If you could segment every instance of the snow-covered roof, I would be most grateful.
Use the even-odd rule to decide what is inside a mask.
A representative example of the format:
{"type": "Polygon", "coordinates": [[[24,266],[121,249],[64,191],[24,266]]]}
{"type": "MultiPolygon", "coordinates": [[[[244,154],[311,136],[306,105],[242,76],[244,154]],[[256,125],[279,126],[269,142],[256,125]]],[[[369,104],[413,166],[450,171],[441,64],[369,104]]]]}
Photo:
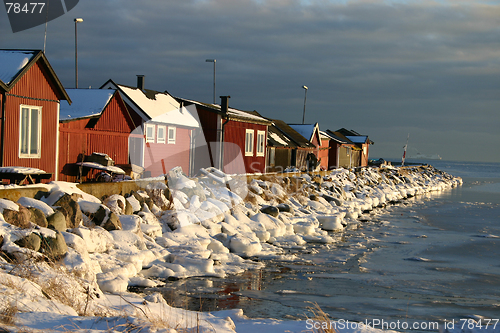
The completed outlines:
{"type": "Polygon", "coordinates": [[[0,167],[0,173],[10,173],[29,174],[42,174],[46,173],[45,171],[37,168],[26,167],[16,166],[10,166],[8,167],[0,167]]]}
{"type": "Polygon", "coordinates": [[[66,103],[61,103],[60,108],[60,120],[65,120],[86,117],[100,114],[104,109],[112,97],[116,90],[112,89],[65,89],[73,102],[70,106],[66,103]]]}
{"type": "Polygon", "coordinates": [[[154,95],[154,99],[150,98],[141,90],[137,88],[132,88],[127,86],[119,85],[118,86],[122,92],[132,101],[149,117],[151,121],[180,126],[193,127],[200,127],[198,120],[184,107],[181,108],[181,104],[177,100],[167,93],[161,93],[159,92],[154,95]]]}
{"type": "Polygon", "coordinates": [[[333,140],[338,143],[343,144],[348,143],[348,140],[345,140],[340,137],[336,135],[332,132],[331,131],[327,132],[320,131],[320,135],[323,137],[327,137],[331,140],[333,140]]]}
{"type": "Polygon", "coordinates": [[[283,146],[287,146],[289,144],[290,140],[284,136],[280,136],[277,134],[273,132],[269,132],[269,136],[275,141],[283,145],[283,146]]]}
{"type": "MultiPolygon", "coordinates": [[[[251,112],[244,111],[229,107],[228,108],[228,115],[230,119],[234,119],[243,120],[260,124],[265,124],[269,125],[273,122],[265,118],[251,112]]],[[[198,105],[206,107],[213,110],[215,112],[221,112],[221,106],[217,104],[208,104],[188,99],[182,98],[178,98],[186,103],[198,105]]]]}
{"type": "Polygon", "coordinates": [[[289,124],[290,128],[291,127],[305,138],[311,141],[312,136],[313,136],[316,125],[314,124],[289,124]]]}
{"type": "Polygon", "coordinates": [[[19,72],[24,69],[24,68],[36,54],[36,51],[7,50],[0,50],[0,79],[3,83],[8,84],[13,81],[19,72]]]}
{"type": "Polygon", "coordinates": [[[114,166],[106,166],[93,162],[80,162],[75,164],[80,165],[82,165],[80,166],[91,168],[100,170],[109,171],[113,173],[120,174],[125,174],[125,172],[121,168],[114,166]]]}
{"type": "Polygon", "coordinates": [[[358,143],[361,144],[366,143],[366,142],[368,138],[367,136],[346,136],[346,138],[347,138],[354,143],[358,143]]]}
{"type": "Polygon", "coordinates": [[[228,108],[228,114],[231,119],[231,116],[241,118],[252,120],[260,122],[269,122],[268,120],[262,117],[243,111],[232,108],[228,108]]]}

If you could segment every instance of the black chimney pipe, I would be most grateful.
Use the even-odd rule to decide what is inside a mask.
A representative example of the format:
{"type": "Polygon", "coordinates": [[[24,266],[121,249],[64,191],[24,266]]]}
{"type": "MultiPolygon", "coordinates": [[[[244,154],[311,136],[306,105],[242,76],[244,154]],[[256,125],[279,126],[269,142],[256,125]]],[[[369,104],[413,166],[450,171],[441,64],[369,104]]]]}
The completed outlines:
{"type": "Polygon", "coordinates": [[[221,100],[221,112],[225,115],[227,115],[228,111],[228,99],[231,97],[229,96],[220,96],[221,100]]]}
{"type": "Polygon", "coordinates": [[[223,113],[222,118],[225,118],[225,122],[222,124],[221,133],[221,137],[220,148],[221,146],[220,155],[220,170],[224,172],[224,143],[225,125],[229,122],[228,107],[228,100],[231,96],[220,96],[221,100],[221,112],[223,113]]]}
{"type": "Polygon", "coordinates": [[[141,90],[142,91],[144,91],[145,83],[145,76],[143,75],[137,75],[137,88],[141,90]]]}

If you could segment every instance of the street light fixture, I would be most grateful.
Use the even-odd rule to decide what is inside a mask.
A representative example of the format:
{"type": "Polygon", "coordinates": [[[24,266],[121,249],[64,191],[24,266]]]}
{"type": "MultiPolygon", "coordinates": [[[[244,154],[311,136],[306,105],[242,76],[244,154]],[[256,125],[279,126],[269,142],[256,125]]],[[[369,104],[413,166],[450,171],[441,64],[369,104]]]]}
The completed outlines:
{"type": "Polygon", "coordinates": [[[77,23],[79,23],[83,22],[83,19],[81,18],[76,18],[74,19],[75,25],[75,88],[78,88],[78,63],[77,46],[77,23]]]}
{"type": "Polygon", "coordinates": [[[216,59],[206,59],[206,62],[213,62],[214,66],[213,73],[213,104],[217,103],[216,102],[216,59]]]}
{"type": "Polygon", "coordinates": [[[304,85],[302,87],[305,91],[304,104],[303,115],[302,124],[304,124],[305,118],[306,104],[306,100],[308,87],[304,85]]]}

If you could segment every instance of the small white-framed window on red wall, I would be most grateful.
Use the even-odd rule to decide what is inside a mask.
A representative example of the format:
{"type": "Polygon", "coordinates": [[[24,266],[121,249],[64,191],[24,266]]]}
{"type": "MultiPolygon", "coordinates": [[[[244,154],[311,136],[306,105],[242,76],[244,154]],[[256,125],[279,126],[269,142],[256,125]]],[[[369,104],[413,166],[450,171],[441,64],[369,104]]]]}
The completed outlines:
{"type": "Polygon", "coordinates": [[[146,124],[145,127],[145,132],[146,142],[149,143],[154,143],[155,141],[155,125],[153,124],[146,124]]]}
{"type": "Polygon", "coordinates": [[[41,106],[20,105],[19,151],[19,158],[41,158],[41,152],[42,108],[41,106]]]}
{"type": "Polygon", "coordinates": [[[176,127],[170,126],[168,126],[168,144],[175,144],[176,142],[176,127]]]}
{"type": "Polygon", "coordinates": [[[157,143],[160,143],[165,144],[166,142],[166,126],[157,125],[157,143]]]}
{"type": "Polygon", "coordinates": [[[253,156],[254,146],[254,130],[250,129],[246,129],[245,142],[245,156],[253,156]]]}
{"type": "Polygon", "coordinates": [[[266,133],[267,132],[258,130],[257,133],[257,139],[256,156],[264,156],[265,154],[265,147],[266,133]]]}

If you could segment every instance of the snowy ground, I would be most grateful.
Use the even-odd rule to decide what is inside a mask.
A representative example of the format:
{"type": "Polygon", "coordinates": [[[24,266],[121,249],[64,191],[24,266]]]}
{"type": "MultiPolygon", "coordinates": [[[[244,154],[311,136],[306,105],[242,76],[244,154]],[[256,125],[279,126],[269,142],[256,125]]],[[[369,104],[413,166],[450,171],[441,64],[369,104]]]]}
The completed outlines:
{"type": "MultiPolygon", "coordinates": [[[[233,181],[219,172],[209,172],[199,180],[190,180],[176,170],[169,174],[168,189],[163,181],[151,181],[144,190],[128,197],[114,195],[102,200],[80,191],[75,184],[56,182],[47,185],[51,195],[40,199],[22,198],[16,203],[0,198],[0,234],[2,241],[0,264],[0,326],[8,331],[85,332],[115,331],[138,332],[255,332],[292,332],[315,331],[329,323],[320,320],[302,321],[257,320],[246,318],[241,310],[229,310],[207,313],[201,313],[170,307],[159,293],[143,297],[126,291],[132,286],[153,287],[163,284],[167,279],[200,276],[222,277],[262,266],[266,259],[287,256],[294,259],[285,249],[305,247],[308,242],[335,243],[340,237],[344,229],[356,224],[361,212],[409,197],[460,185],[462,180],[431,168],[366,168],[357,173],[343,169],[335,170],[325,177],[304,174],[299,177],[269,176],[248,183],[233,181]],[[79,225],[57,231],[31,223],[15,227],[5,214],[24,211],[23,207],[36,207],[49,219],[55,215],[55,203],[65,193],[74,194],[84,218],[79,225]],[[32,250],[19,241],[33,235],[45,240],[63,239],[64,254],[48,261],[47,254],[32,250]],[[109,227],[112,215],[119,218],[118,227],[109,227]],[[100,210],[106,213],[97,226],[95,217],[100,210]]],[[[336,327],[338,332],[375,332],[374,328],[353,324],[336,327]]],[[[454,333],[462,330],[449,329],[454,333]]]]}

